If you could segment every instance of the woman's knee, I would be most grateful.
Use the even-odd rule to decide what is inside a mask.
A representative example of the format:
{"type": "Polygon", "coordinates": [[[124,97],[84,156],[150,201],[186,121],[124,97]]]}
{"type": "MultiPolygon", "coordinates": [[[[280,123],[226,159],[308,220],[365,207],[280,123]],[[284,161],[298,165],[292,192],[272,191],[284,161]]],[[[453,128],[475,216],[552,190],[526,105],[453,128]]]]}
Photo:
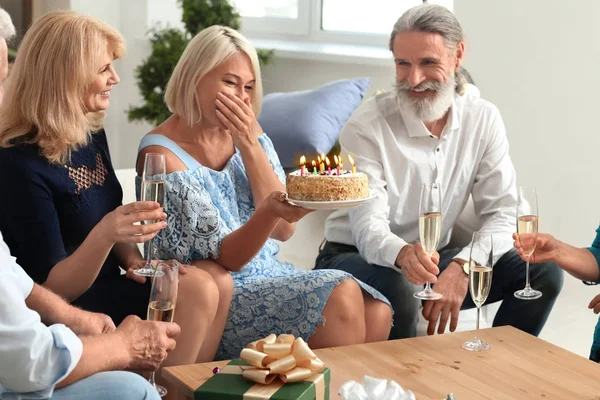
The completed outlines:
{"type": "Polygon", "coordinates": [[[178,307],[182,302],[187,305],[194,306],[192,305],[200,306],[205,310],[207,309],[216,311],[218,305],[219,293],[219,289],[213,277],[207,272],[203,270],[195,268],[188,268],[187,272],[181,276],[179,284],[178,303],[178,307]]]}
{"type": "Polygon", "coordinates": [[[391,328],[392,320],[392,315],[393,315],[391,307],[386,303],[382,301],[372,298],[365,301],[365,313],[369,316],[368,320],[372,323],[376,323],[380,326],[387,326],[391,328]]]}
{"type": "MultiPolygon", "coordinates": [[[[365,311],[361,288],[354,279],[347,279],[335,287],[328,300],[326,307],[327,314],[326,319],[335,318],[337,323],[341,323],[345,325],[360,328],[364,331],[364,319],[365,311]]],[[[326,320],[325,323],[329,322],[326,320]]]]}
{"type": "Polygon", "coordinates": [[[392,326],[392,309],[388,304],[372,297],[369,293],[364,293],[365,309],[365,321],[366,341],[368,342],[383,341],[388,339],[392,326]]]}
{"type": "Polygon", "coordinates": [[[216,284],[221,298],[231,298],[233,294],[234,287],[233,280],[231,274],[228,270],[217,263],[212,261],[204,260],[193,261],[192,265],[206,272],[211,275],[216,284]]]}

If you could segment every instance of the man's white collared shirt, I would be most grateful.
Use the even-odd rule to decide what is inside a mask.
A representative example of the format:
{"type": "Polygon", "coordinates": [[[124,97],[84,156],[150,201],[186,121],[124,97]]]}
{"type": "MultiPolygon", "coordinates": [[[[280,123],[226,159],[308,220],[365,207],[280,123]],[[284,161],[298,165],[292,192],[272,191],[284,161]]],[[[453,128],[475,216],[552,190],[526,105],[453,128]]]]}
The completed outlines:
{"type": "Polygon", "coordinates": [[[0,394],[0,400],[33,399],[42,399],[51,397],[56,384],[62,380],[75,368],[81,357],[83,349],[81,340],[65,325],[57,324],[48,327],[43,324],[38,313],[28,308],[25,301],[32,291],[34,284],[32,280],[11,256],[0,234],[0,394]]]}
{"type": "MultiPolygon", "coordinates": [[[[438,249],[442,249],[449,243],[454,225],[472,194],[476,213],[483,224],[481,230],[492,232],[504,238],[494,250],[496,260],[510,249],[510,238],[515,229],[516,175],[509,153],[509,147],[504,125],[498,109],[492,104],[471,94],[455,95],[447,122],[439,139],[431,134],[423,123],[402,110],[396,99],[396,93],[392,91],[375,96],[358,108],[343,128],[340,139],[343,151],[354,156],[357,170],[368,175],[370,194],[376,197],[357,208],[335,211],[326,221],[325,236],[328,241],[356,246],[368,263],[395,268],[396,257],[404,245],[419,242],[419,206],[421,186],[425,183],[439,182],[442,188],[442,210],[443,226],[438,249]]],[[[470,245],[460,251],[456,258],[469,259],[470,245]]]]}

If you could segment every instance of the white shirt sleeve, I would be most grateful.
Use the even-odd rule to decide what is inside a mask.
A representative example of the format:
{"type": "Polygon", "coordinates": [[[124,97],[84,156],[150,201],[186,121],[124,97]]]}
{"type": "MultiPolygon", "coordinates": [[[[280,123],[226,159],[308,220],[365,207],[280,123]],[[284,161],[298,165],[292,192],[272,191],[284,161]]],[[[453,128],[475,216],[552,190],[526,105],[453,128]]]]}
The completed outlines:
{"type": "Polygon", "coordinates": [[[367,136],[360,125],[351,122],[346,124],[341,133],[340,140],[343,150],[353,156],[357,170],[368,175],[370,195],[375,197],[359,207],[350,209],[349,214],[350,224],[352,231],[353,240],[361,255],[368,263],[398,269],[395,265],[396,259],[402,247],[408,243],[390,231],[389,217],[390,209],[388,202],[387,186],[381,160],[380,146],[374,142],[373,136],[367,136]]]}
{"type": "Polygon", "coordinates": [[[34,283],[4,250],[0,248],[0,294],[0,365],[0,398],[5,393],[27,393],[30,398],[49,398],[56,383],[65,378],[75,367],[79,361],[83,348],[81,340],[66,326],[59,324],[48,327],[42,323],[39,314],[26,306],[25,299],[31,292],[34,283]]]}
{"type": "MultiPolygon", "coordinates": [[[[486,149],[478,168],[471,193],[474,201],[475,212],[482,222],[481,231],[494,233],[494,263],[512,248],[512,234],[515,230],[516,218],[516,173],[509,154],[509,145],[504,124],[498,110],[494,107],[494,114],[490,120],[490,127],[489,138],[486,149]]],[[[456,257],[468,261],[471,244],[463,248],[456,257]]]]}

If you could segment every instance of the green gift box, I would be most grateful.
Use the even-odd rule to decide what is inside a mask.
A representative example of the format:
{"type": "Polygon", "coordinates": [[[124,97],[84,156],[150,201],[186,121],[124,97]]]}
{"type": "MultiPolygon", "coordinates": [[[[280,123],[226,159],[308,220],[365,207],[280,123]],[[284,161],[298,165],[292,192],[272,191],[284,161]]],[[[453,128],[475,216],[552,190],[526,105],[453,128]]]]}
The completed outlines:
{"type": "Polygon", "coordinates": [[[249,365],[239,359],[234,359],[218,373],[214,375],[194,391],[194,400],[207,400],[211,399],[224,400],[268,399],[275,400],[329,400],[330,371],[328,367],[320,373],[315,373],[309,378],[302,382],[284,384],[279,378],[267,385],[253,382],[242,377],[241,365],[249,365]]]}

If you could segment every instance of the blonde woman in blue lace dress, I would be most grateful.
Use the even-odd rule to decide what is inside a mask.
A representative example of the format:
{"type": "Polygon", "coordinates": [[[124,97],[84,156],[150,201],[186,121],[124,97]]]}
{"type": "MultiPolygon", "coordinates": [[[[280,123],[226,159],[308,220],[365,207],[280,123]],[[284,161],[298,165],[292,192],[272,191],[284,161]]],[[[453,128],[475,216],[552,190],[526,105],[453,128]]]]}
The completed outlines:
{"type": "Polygon", "coordinates": [[[246,344],[272,333],[290,333],[304,338],[312,348],[339,346],[387,339],[391,326],[392,313],[388,301],[377,291],[344,272],[335,270],[305,271],[277,259],[278,246],[273,239],[285,241],[293,235],[295,223],[309,211],[288,204],[284,198],[284,173],[270,140],[255,120],[261,106],[262,88],[257,54],[251,44],[237,32],[227,27],[214,26],[204,30],[191,40],[178,63],[168,84],[165,99],[173,115],[143,138],[138,155],[138,172],[142,169],[144,154],[149,153],[165,153],[167,165],[167,227],[154,240],[159,258],[175,259],[213,273],[224,268],[230,271],[234,282],[233,298],[220,298],[214,330],[224,325],[224,332],[216,358],[236,357],[246,344]]]}

